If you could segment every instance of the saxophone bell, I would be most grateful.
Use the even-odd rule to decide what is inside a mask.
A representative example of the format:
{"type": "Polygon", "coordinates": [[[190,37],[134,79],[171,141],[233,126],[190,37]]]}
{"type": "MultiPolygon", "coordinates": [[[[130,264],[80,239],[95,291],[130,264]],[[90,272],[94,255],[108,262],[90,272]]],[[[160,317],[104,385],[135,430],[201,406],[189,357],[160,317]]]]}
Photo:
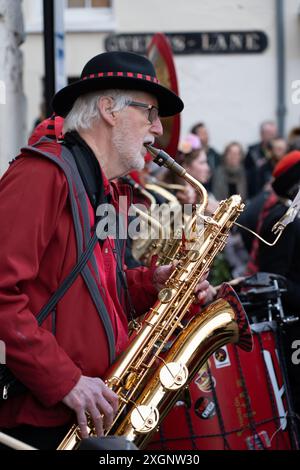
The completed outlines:
{"type": "Polygon", "coordinates": [[[116,422],[112,430],[114,434],[123,436],[141,449],[145,448],[152,435],[157,429],[158,424],[163,420],[179,398],[183,389],[189,385],[197,373],[213,353],[219,348],[230,343],[235,344],[245,351],[250,352],[252,348],[252,335],[246,314],[233,289],[227,284],[223,284],[217,299],[191,320],[172,344],[165,356],[161,356],[159,368],[154,372],[132,407],[130,412],[121,420],[116,422]]]}

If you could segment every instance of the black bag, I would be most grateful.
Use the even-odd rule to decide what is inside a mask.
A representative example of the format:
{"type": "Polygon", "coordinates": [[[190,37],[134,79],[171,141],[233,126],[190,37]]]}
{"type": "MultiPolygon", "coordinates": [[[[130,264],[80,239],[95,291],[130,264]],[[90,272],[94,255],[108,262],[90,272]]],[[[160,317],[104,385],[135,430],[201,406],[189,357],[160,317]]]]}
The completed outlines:
{"type": "Polygon", "coordinates": [[[14,396],[19,394],[25,391],[27,389],[26,388],[21,382],[17,380],[5,364],[0,364],[0,400],[4,400],[8,398],[8,393],[10,397],[11,396],[14,396]]]}
{"type": "MultiPolygon", "coordinates": [[[[85,250],[81,255],[77,263],[68,276],[64,280],[55,293],[51,297],[44,307],[42,308],[37,317],[38,324],[41,325],[42,323],[51,312],[54,312],[56,304],[63,296],[75,280],[78,275],[82,270],[93,252],[93,250],[98,240],[96,233],[96,231],[90,240],[85,250]]],[[[23,393],[26,389],[25,385],[23,384],[16,378],[5,364],[0,364],[0,401],[5,400],[11,396],[15,396],[23,393]]]]}

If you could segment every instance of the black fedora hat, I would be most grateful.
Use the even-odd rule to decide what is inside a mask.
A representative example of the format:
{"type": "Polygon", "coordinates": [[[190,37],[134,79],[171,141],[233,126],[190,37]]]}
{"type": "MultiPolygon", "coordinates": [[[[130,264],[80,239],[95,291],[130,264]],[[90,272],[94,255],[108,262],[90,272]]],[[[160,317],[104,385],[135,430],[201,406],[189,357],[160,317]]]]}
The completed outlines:
{"type": "Polygon", "coordinates": [[[182,101],[177,95],[167,88],[159,84],[156,75],[153,64],[145,57],[133,53],[125,52],[106,52],[98,55],[91,59],[85,66],[82,72],[80,80],[77,81],[57,92],[53,99],[52,105],[56,114],[65,117],[71,109],[76,99],[82,95],[99,90],[114,88],[118,89],[143,91],[153,95],[158,99],[159,112],[161,117],[171,116],[182,111],[184,105],[182,101]]]}

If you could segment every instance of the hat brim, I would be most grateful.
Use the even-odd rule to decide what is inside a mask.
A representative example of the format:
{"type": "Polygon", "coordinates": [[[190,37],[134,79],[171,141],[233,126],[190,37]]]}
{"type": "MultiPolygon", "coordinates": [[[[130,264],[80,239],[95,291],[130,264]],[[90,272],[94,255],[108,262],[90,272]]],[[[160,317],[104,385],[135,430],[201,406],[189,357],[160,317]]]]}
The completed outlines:
{"type": "Polygon", "coordinates": [[[152,82],[135,78],[121,77],[97,77],[78,81],[71,84],[58,91],[54,97],[52,103],[53,110],[58,115],[64,117],[68,114],[77,98],[85,94],[97,91],[98,90],[111,89],[137,90],[149,93],[155,96],[158,101],[159,113],[161,117],[165,117],[172,116],[179,113],[183,110],[184,105],[182,101],[177,95],[167,88],[152,82]]]}

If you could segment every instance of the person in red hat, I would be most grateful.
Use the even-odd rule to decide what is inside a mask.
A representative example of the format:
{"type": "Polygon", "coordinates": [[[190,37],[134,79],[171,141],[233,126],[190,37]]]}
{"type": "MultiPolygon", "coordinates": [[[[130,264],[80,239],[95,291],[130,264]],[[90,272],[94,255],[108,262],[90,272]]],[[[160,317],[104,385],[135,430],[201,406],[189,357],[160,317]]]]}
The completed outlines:
{"type": "MultiPolygon", "coordinates": [[[[285,277],[287,281],[287,293],[283,295],[284,308],[287,314],[300,313],[300,267],[299,263],[300,241],[300,220],[297,216],[294,221],[286,227],[278,242],[274,246],[270,247],[261,242],[258,243],[257,259],[257,267],[259,271],[273,273],[281,275],[285,277]]],[[[270,241],[274,239],[274,235],[271,231],[274,224],[286,213],[291,202],[298,192],[300,185],[300,151],[292,151],[285,156],[274,168],[272,185],[275,195],[271,195],[268,201],[266,201],[263,211],[264,216],[261,222],[260,235],[265,239],[270,241]]]]}
{"type": "MultiPolygon", "coordinates": [[[[6,344],[6,361],[10,370],[26,389],[22,394],[13,396],[8,386],[3,387],[3,398],[0,402],[0,429],[39,448],[55,448],[66,433],[74,419],[78,421],[82,438],[87,436],[87,413],[91,416],[97,435],[102,435],[104,429],[110,426],[118,408],[118,398],[102,379],[109,366],[127,345],[127,320],[150,309],[172,269],[170,265],[151,270],[147,268],[126,269],[124,262],[124,239],[121,235],[127,207],[119,205],[119,196],[129,196],[128,187],[113,184],[115,178],[143,168],[146,151],[145,144],[153,144],[156,137],[162,134],[161,116],[170,116],[180,112],[184,108],[181,99],[171,91],[159,84],[152,63],[142,56],[125,52],[111,52],[97,55],[86,64],[78,81],[60,90],[53,98],[53,111],[63,119],[63,140],[44,138],[32,141],[34,145],[24,148],[0,181],[0,216],[1,220],[0,243],[0,339],[6,344]],[[112,211],[114,224],[110,224],[102,210],[107,207],[112,211]],[[63,282],[67,279],[72,279],[71,285],[63,282]]],[[[196,290],[200,299],[205,298],[209,282],[202,280],[196,290]]]]}

